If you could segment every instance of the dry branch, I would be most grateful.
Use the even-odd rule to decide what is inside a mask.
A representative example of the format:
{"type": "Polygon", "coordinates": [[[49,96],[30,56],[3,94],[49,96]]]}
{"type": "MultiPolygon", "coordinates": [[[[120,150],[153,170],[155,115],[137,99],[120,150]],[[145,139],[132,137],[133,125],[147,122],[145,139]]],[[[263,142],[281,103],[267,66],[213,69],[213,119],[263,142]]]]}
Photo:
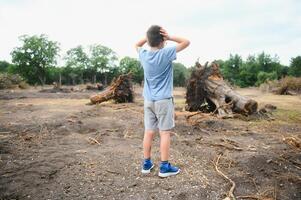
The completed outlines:
{"type": "Polygon", "coordinates": [[[89,137],[88,139],[93,142],[99,145],[100,145],[100,141],[99,143],[95,138],[89,137]]]}
{"type": "Polygon", "coordinates": [[[301,142],[300,140],[296,138],[291,136],[292,137],[283,137],[283,141],[289,145],[295,148],[300,149],[301,147],[301,142]]]}

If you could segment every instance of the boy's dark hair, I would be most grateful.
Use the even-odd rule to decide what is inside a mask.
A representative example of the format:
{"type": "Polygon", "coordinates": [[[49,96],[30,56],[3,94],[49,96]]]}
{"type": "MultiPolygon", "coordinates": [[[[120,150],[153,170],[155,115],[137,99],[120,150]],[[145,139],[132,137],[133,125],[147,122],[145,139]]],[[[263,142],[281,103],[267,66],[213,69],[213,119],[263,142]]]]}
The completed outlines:
{"type": "Polygon", "coordinates": [[[160,43],[164,41],[164,39],[162,35],[161,36],[160,31],[161,27],[157,25],[153,25],[148,29],[147,34],[147,38],[148,42],[151,47],[157,47],[161,44],[160,43]]]}

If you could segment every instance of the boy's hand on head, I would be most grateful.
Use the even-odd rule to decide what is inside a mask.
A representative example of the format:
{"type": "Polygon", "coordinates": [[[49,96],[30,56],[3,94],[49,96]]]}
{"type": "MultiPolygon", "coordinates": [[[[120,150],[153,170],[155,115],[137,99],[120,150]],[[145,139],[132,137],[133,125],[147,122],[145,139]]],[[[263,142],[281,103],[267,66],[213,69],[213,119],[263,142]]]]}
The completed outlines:
{"type": "Polygon", "coordinates": [[[169,40],[170,38],[170,37],[166,30],[162,28],[160,30],[160,34],[163,36],[164,40],[169,40]]]}
{"type": "Polygon", "coordinates": [[[188,47],[190,43],[190,41],[184,38],[179,37],[175,36],[170,36],[165,29],[161,28],[160,31],[160,33],[163,37],[165,41],[168,40],[173,41],[179,44],[176,45],[176,51],[179,52],[188,47]]]}

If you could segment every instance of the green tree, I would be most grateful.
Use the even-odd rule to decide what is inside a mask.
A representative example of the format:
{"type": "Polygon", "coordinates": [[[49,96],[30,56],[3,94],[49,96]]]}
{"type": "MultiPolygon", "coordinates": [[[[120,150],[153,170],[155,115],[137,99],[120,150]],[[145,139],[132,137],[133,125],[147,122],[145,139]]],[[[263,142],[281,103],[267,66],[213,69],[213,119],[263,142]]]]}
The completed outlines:
{"type": "Polygon", "coordinates": [[[0,61],[0,72],[7,72],[8,71],[11,64],[9,62],[5,61],[0,61]]]}
{"type": "Polygon", "coordinates": [[[297,57],[291,59],[290,66],[288,71],[289,75],[299,77],[301,76],[301,56],[297,56],[297,57]]]}
{"type": "Polygon", "coordinates": [[[238,85],[239,83],[239,78],[240,68],[242,67],[243,61],[241,57],[242,56],[236,55],[238,54],[233,55],[231,54],[229,59],[224,62],[223,63],[221,66],[221,71],[225,79],[227,79],[230,83],[238,85]]]}
{"type": "Polygon", "coordinates": [[[225,79],[226,79],[231,83],[237,85],[241,87],[245,87],[252,86],[260,84],[266,80],[278,79],[287,74],[287,67],[281,65],[279,61],[279,57],[276,55],[273,57],[263,52],[256,56],[252,55],[248,56],[247,60],[243,61],[239,55],[230,55],[229,59],[225,61],[219,61],[221,68],[222,73],[225,79]]]}
{"type": "Polygon", "coordinates": [[[47,36],[43,34],[39,36],[36,35],[32,36],[24,35],[19,38],[22,42],[22,46],[14,48],[14,49],[11,53],[12,57],[12,61],[16,66],[16,71],[20,74],[25,78],[26,78],[29,83],[35,83],[40,82],[43,86],[46,81],[46,73],[48,68],[55,66],[57,57],[59,52],[59,48],[58,43],[54,41],[50,41],[47,36]]]}
{"type": "Polygon", "coordinates": [[[182,64],[180,63],[173,63],[173,82],[174,86],[178,86],[183,87],[187,84],[186,83],[189,73],[188,69],[182,64]]]}
{"type": "Polygon", "coordinates": [[[110,70],[106,75],[108,83],[110,83],[112,80],[120,75],[120,71],[118,66],[113,66],[115,67],[110,68],[110,70]]]}
{"type": "Polygon", "coordinates": [[[257,56],[257,61],[259,68],[258,72],[260,72],[261,71],[270,73],[275,72],[276,74],[276,78],[274,79],[278,79],[281,78],[284,74],[285,76],[285,66],[281,65],[280,62],[279,57],[276,55],[273,57],[263,52],[257,56]]]}
{"type": "Polygon", "coordinates": [[[251,86],[255,85],[255,84],[257,80],[257,74],[259,69],[258,66],[256,59],[256,57],[252,55],[249,55],[245,63],[244,61],[240,69],[239,76],[239,80],[237,81],[237,85],[241,86],[239,87],[244,87],[251,86]]]}
{"type": "Polygon", "coordinates": [[[122,58],[120,61],[119,65],[119,69],[121,73],[125,73],[132,72],[133,76],[133,81],[140,84],[142,83],[144,77],[143,70],[143,69],[140,63],[137,59],[126,56],[127,57],[122,58]]]}
{"type": "Polygon", "coordinates": [[[46,83],[49,84],[53,84],[51,83],[55,82],[59,84],[65,83],[67,82],[62,82],[65,80],[63,76],[62,77],[62,73],[64,69],[63,67],[56,67],[54,68],[48,68],[47,70],[47,74],[46,72],[47,76],[46,83]]]}
{"type": "Polygon", "coordinates": [[[271,65],[272,61],[272,60],[271,56],[267,54],[264,52],[261,53],[257,56],[256,61],[259,67],[259,71],[267,72],[271,72],[273,70],[271,65]]]}
{"type": "Polygon", "coordinates": [[[89,67],[89,61],[90,63],[88,56],[85,52],[83,47],[80,45],[67,51],[67,54],[64,59],[66,60],[66,67],[76,69],[74,70],[69,70],[74,72],[75,74],[72,74],[72,81],[73,85],[75,83],[75,79],[76,77],[80,77],[80,81],[83,85],[84,81],[84,73],[89,67]]]}
{"type": "Polygon", "coordinates": [[[96,74],[98,71],[104,80],[103,81],[106,86],[108,82],[108,74],[110,74],[112,70],[113,72],[116,67],[115,61],[116,62],[117,61],[117,57],[115,52],[111,49],[105,46],[103,46],[99,44],[95,44],[90,46],[90,63],[89,68],[92,72],[96,74]]]}
{"type": "Polygon", "coordinates": [[[76,69],[77,68],[73,68],[69,66],[64,66],[66,67],[63,67],[61,72],[62,76],[62,82],[65,84],[70,84],[74,85],[76,84],[76,80],[79,75],[76,69]]]}

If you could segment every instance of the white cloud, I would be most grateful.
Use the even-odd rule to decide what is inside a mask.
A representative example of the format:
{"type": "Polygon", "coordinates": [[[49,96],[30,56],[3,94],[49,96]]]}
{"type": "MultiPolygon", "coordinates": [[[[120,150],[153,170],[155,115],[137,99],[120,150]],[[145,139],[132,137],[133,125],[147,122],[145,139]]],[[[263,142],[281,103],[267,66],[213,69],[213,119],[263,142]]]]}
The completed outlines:
{"type": "Polygon", "coordinates": [[[23,0],[5,1],[1,0],[0,5],[0,59],[10,60],[9,54],[14,47],[19,45],[18,36],[25,34],[47,34],[50,39],[60,42],[63,54],[67,50],[80,44],[85,45],[100,43],[113,49],[121,56],[129,55],[136,58],[136,53],[133,48],[133,44],[144,35],[147,28],[152,24],[159,24],[167,28],[170,34],[176,34],[186,37],[191,40],[191,47],[178,55],[178,61],[191,67],[199,56],[202,62],[220,59],[226,59],[230,53],[237,53],[244,56],[265,51],[273,55],[278,54],[284,64],[288,64],[291,57],[300,54],[301,39],[299,35],[301,24],[301,10],[299,1],[264,0],[260,1],[249,0],[245,1],[234,0],[220,1],[216,0],[210,1],[190,0],[182,1],[172,0],[164,1],[156,0],[148,1],[138,0],[124,1],[113,0],[109,1],[101,0],[23,0]]]}

